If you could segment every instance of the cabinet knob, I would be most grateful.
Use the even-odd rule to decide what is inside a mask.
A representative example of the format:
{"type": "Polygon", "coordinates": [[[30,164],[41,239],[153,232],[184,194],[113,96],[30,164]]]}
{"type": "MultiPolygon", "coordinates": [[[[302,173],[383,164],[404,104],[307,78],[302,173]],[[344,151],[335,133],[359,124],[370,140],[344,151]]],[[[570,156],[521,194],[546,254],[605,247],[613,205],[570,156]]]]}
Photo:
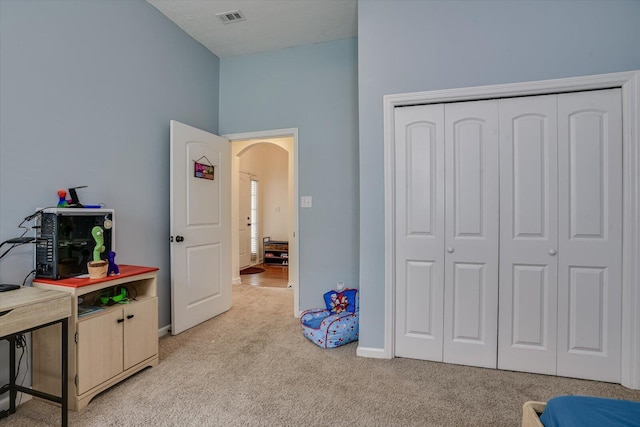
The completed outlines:
{"type": "Polygon", "coordinates": [[[128,315],[127,314],[127,319],[131,319],[135,316],[132,314],[128,315]]]}
{"type": "Polygon", "coordinates": [[[124,322],[124,319],[117,319],[117,323],[121,323],[124,322]]]}
{"type": "Polygon", "coordinates": [[[549,255],[554,256],[555,256],[557,252],[555,251],[557,250],[551,249],[549,251],[549,255]]]}
{"type": "Polygon", "coordinates": [[[448,248],[447,246],[447,251],[448,253],[452,253],[454,252],[454,248],[450,246],[448,248]]]}

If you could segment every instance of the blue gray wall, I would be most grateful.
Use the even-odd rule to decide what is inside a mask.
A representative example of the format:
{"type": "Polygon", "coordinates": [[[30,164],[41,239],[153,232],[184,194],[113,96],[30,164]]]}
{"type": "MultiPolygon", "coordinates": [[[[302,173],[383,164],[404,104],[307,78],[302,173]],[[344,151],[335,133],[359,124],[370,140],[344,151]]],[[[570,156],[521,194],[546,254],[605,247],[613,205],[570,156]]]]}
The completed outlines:
{"type": "Polygon", "coordinates": [[[297,127],[299,131],[298,164],[299,176],[299,195],[313,196],[313,208],[299,209],[300,287],[300,309],[323,306],[322,294],[342,280],[348,287],[358,287],[358,152],[357,79],[357,43],[356,38],[255,54],[221,59],[220,74],[220,133],[225,134],[297,127]]]}
{"type": "MultiPolygon", "coordinates": [[[[56,205],[58,189],[87,184],[78,194],[83,203],[104,202],[116,212],[117,261],[124,264],[159,266],[159,325],[170,324],[169,193],[169,119],[175,119],[212,132],[218,133],[219,59],[143,0],[114,1],[36,0],[24,1],[0,0],[0,239],[4,240],[19,235],[18,223],[37,207],[56,205]]],[[[25,247],[0,260],[0,282],[20,283],[33,268],[32,247],[25,247]]],[[[5,369],[7,352],[3,342],[0,346],[0,366],[5,369]]],[[[0,383],[4,384],[8,374],[0,371],[0,383]]]]}
{"type": "Polygon", "coordinates": [[[640,69],[640,0],[593,1],[408,1],[381,0],[358,2],[359,96],[360,234],[361,329],[360,346],[371,348],[382,348],[384,344],[384,204],[383,181],[383,95],[388,94],[487,85],[578,76],[640,69]]]}

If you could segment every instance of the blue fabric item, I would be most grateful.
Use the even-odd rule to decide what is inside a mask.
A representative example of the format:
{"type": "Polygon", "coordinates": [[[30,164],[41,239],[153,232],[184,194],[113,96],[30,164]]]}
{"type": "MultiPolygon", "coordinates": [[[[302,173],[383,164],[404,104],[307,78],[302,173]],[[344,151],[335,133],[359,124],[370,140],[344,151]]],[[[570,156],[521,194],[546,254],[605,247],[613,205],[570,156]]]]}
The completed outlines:
{"type": "Polygon", "coordinates": [[[314,316],[311,316],[306,320],[305,325],[310,328],[315,329],[320,329],[320,326],[323,320],[326,318],[325,313],[321,313],[324,314],[318,317],[314,316]]]}
{"type": "Polygon", "coordinates": [[[329,291],[323,295],[326,307],[326,309],[334,313],[349,312],[353,314],[356,310],[355,306],[357,289],[346,289],[341,292],[339,291],[329,291]]]}
{"type": "Polygon", "coordinates": [[[640,402],[582,396],[557,396],[548,401],[545,409],[539,419],[545,427],[640,427],[640,402]]]}
{"type": "Polygon", "coordinates": [[[359,332],[359,315],[357,290],[353,289],[348,289],[341,293],[336,291],[331,291],[325,294],[325,301],[328,294],[330,302],[339,301],[343,301],[330,307],[336,308],[339,313],[335,313],[328,309],[313,309],[303,312],[300,320],[302,328],[303,335],[315,344],[323,348],[333,348],[358,340],[359,332]],[[344,311],[345,306],[348,310],[349,305],[348,300],[355,311],[344,311]],[[332,299],[331,293],[336,294],[336,298],[332,299]],[[346,300],[342,300],[342,296],[346,297],[346,300]]]}

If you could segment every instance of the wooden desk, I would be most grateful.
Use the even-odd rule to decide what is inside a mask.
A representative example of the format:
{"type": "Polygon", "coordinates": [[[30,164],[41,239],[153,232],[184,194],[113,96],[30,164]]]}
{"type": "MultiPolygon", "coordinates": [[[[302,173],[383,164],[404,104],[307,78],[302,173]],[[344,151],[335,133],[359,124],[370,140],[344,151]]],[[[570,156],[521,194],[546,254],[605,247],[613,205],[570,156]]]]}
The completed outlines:
{"type": "MultiPolygon", "coordinates": [[[[66,381],[62,381],[61,396],[54,395],[33,390],[15,383],[15,352],[18,335],[58,323],[62,324],[63,331],[68,331],[68,319],[72,313],[71,299],[69,295],[63,292],[26,287],[19,289],[0,293],[0,339],[7,339],[10,344],[10,382],[8,391],[10,395],[10,406],[8,414],[16,413],[15,403],[17,392],[21,392],[61,404],[62,410],[62,425],[67,427],[68,405],[68,389],[66,381]]],[[[63,333],[61,342],[63,354],[62,361],[62,378],[66,378],[68,368],[67,341],[67,333],[63,333]]]]}

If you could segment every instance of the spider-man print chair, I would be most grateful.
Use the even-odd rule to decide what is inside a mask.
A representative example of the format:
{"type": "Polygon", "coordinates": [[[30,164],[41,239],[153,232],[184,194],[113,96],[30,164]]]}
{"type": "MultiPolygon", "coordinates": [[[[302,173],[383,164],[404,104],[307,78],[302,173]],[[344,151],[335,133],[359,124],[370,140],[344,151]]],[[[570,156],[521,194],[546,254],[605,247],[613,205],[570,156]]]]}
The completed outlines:
{"type": "Polygon", "coordinates": [[[302,313],[301,320],[302,329],[304,336],[320,347],[325,348],[333,348],[358,340],[359,326],[359,306],[357,289],[347,289],[342,291],[330,291],[324,294],[326,309],[313,309],[307,310],[302,313]]]}

